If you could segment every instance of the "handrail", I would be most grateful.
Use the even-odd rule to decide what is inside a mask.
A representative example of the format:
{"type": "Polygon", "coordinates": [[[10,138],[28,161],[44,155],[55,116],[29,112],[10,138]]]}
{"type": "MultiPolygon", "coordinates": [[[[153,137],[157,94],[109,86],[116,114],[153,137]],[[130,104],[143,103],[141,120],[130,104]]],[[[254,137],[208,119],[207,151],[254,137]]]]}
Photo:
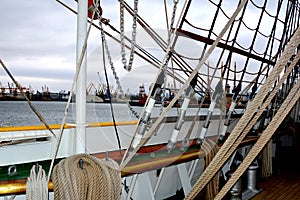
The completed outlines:
{"type": "MultiPolygon", "coordinates": [[[[47,128],[45,126],[41,125],[34,125],[32,126],[16,126],[0,127],[0,132],[5,132],[22,131],[41,130],[47,130],[47,128]]],[[[92,122],[87,124],[87,127],[101,127],[112,126],[115,124],[112,122],[92,122]]],[[[118,126],[123,125],[133,125],[137,124],[138,121],[137,120],[134,120],[130,121],[126,121],[116,122],[117,127],[118,126]]],[[[68,123],[64,125],[65,130],[66,129],[75,128],[76,125],[74,124],[68,123]]],[[[55,130],[56,129],[60,129],[61,124],[53,124],[48,126],[50,127],[50,128],[55,130]]]]}
{"type": "MultiPolygon", "coordinates": [[[[197,148],[196,141],[192,139],[190,148],[185,152],[178,153],[180,148],[180,143],[178,143],[177,148],[177,154],[175,150],[170,153],[169,154],[166,148],[166,144],[162,144],[147,146],[141,148],[141,152],[137,158],[132,160],[132,161],[129,165],[125,167],[121,173],[122,177],[130,176],[137,173],[141,173],[153,170],[160,169],[166,166],[170,166],[186,162],[205,157],[205,153],[197,148]],[[150,159],[149,158],[154,153],[155,157],[150,159]]],[[[17,180],[10,180],[0,181],[0,196],[4,195],[19,194],[26,194],[26,178],[17,180]]],[[[109,157],[117,161],[120,161],[122,157],[121,154],[125,152],[123,149],[121,153],[118,150],[109,152],[109,157]]],[[[256,141],[258,137],[252,137],[244,140],[242,146],[247,145],[256,141]]],[[[105,158],[106,154],[105,152],[103,153],[91,154],[98,158],[105,158]]],[[[48,190],[53,192],[53,185],[51,180],[48,185],[48,190]]],[[[211,137],[212,140],[216,140],[216,137],[211,137]]]]}

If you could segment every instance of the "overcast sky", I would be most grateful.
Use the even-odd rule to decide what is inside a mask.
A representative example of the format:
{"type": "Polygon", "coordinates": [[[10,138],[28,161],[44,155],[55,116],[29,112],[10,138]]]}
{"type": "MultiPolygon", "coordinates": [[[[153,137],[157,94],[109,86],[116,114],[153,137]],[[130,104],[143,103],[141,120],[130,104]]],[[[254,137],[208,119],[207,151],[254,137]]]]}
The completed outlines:
{"type": "MultiPolygon", "coordinates": [[[[75,50],[74,42],[76,37],[75,33],[76,27],[75,15],[69,12],[54,0],[32,0],[20,1],[2,0],[0,3],[0,11],[1,15],[0,24],[1,28],[0,41],[0,57],[14,76],[23,86],[27,87],[30,85],[36,90],[41,90],[42,85],[48,85],[53,90],[59,90],[58,84],[64,85],[70,83],[69,79],[73,74],[75,50]]],[[[0,80],[3,86],[6,86],[8,81],[11,82],[1,69],[0,80]]]]}
{"type": "MultiPolygon", "coordinates": [[[[0,5],[0,13],[1,17],[0,22],[1,31],[0,36],[0,57],[17,80],[25,87],[31,86],[35,90],[41,90],[42,86],[47,85],[51,91],[70,90],[75,68],[76,15],[69,11],[54,0],[31,0],[21,1],[1,0],[0,5]]],[[[104,17],[110,18],[114,26],[118,27],[116,23],[119,17],[117,1],[103,1],[104,17]]],[[[89,42],[89,46],[88,53],[91,54],[95,51],[99,50],[100,32],[93,28],[89,42]]],[[[7,82],[12,82],[1,68],[0,71],[0,81],[3,86],[7,86],[7,82]]],[[[78,6],[71,0],[65,0],[64,2],[76,10],[78,6]]],[[[153,16],[152,20],[162,20],[157,16],[153,16]]],[[[155,7],[156,3],[152,3],[153,10],[158,10],[155,7]]],[[[162,23],[157,23],[158,27],[162,26],[162,23]]],[[[100,70],[94,69],[93,72],[100,70]]]]}
{"type": "MultiPolygon", "coordinates": [[[[70,90],[75,70],[76,15],[69,11],[54,0],[24,0],[20,1],[2,0],[0,2],[0,57],[17,80],[25,87],[31,86],[35,90],[41,90],[42,86],[47,85],[51,91],[70,90]]],[[[161,29],[166,27],[165,23],[164,8],[161,0],[156,0],[150,1],[140,1],[139,10],[139,14],[146,17],[147,22],[153,27],[157,29],[161,29]]],[[[188,19],[193,23],[201,22],[209,27],[211,20],[204,17],[208,12],[213,13],[206,5],[204,1],[194,1],[192,7],[200,12],[189,12],[188,19]]],[[[105,18],[109,18],[114,26],[118,29],[119,17],[119,9],[117,1],[109,0],[101,1],[105,18]]],[[[100,41],[100,32],[94,28],[89,39],[88,55],[101,59],[101,51],[99,47],[100,41]]],[[[88,78],[87,85],[92,82],[96,85],[99,80],[97,76],[97,72],[102,72],[101,66],[92,66],[89,72],[91,78],[88,78]]],[[[113,57],[121,77],[126,76],[126,72],[122,71],[122,67],[118,61],[120,58],[119,50],[115,51],[111,50],[115,53],[113,57]]],[[[12,82],[1,68],[0,71],[0,81],[3,86],[7,86],[7,82],[12,82]]],[[[146,77],[138,76],[146,82],[153,80],[151,75],[149,77],[150,72],[142,75],[146,77]]],[[[64,0],[71,8],[77,9],[76,3],[72,0],[64,0]]],[[[200,55],[201,49],[195,53],[191,53],[192,49],[181,48],[189,51],[191,57],[196,57],[200,55]]],[[[126,19],[126,31],[130,30],[132,21],[126,19]]],[[[173,0],[168,0],[169,16],[172,9],[173,0]]],[[[228,8],[232,7],[233,0],[229,0],[224,3],[228,8]]],[[[144,43],[146,48],[157,48],[150,44],[144,43]]],[[[137,60],[137,64],[149,68],[146,64],[137,60]]],[[[118,44],[112,42],[109,48],[114,49],[118,44]]],[[[215,27],[222,29],[224,22],[219,20],[220,25],[215,27]]],[[[134,77],[131,73],[124,82],[134,77]]],[[[133,83],[137,86],[142,83],[137,81],[133,83]]],[[[183,1],[180,1],[178,12],[179,12],[183,1]]],[[[228,9],[228,13],[233,12],[233,9],[228,9]]],[[[250,13],[249,18],[255,17],[250,13]]],[[[122,89],[126,90],[130,85],[122,89]]],[[[157,55],[159,58],[163,55],[157,55]]]]}
{"type": "MultiPolygon", "coordinates": [[[[52,91],[69,90],[71,86],[75,69],[76,15],[69,11],[54,0],[29,0],[16,2],[9,0],[1,0],[0,5],[0,13],[1,17],[0,24],[1,28],[0,41],[0,57],[17,80],[25,87],[31,86],[35,90],[41,90],[41,87],[45,85],[52,91]]],[[[145,2],[139,3],[139,14],[146,17],[146,20],[153,28],[158,29],[166,28],[163,1],[158,0],[145,2]]],[[[117,1],[105,0],[101,1],[103,9],[103,16],[111,20],[111,24],[118,28],[119,20],[119,7],[117,1]]],[[[100,34],[98,30],[93,29],[89,40],[88,55],[92,55],[98,59],[101,58],[99,46],[100,42],[100,34]]],[[[95,68],[98,66],[93,66],[88,69],[92,79],[88,77],[87,86],[91,81],[97,86],[97,72],[102,70],[95,68]]],[[[0,68],[0,81],[3,86],[7,86],[7,82],[12,82],[4,72],[0,68]]],[[[153,76],[149,76],[149,73],[139,74],[140,79],[144,78],[144,82],[151,82],[155,73],[153,70],[153,76]]],[[[126,27],[125,31],[130,33],[132,20],[127,16],[125,23],[126,27]]],[[[121,77],[127,74],[123,69],[120,63],[116,62],[116,67],[119,71],[121,77]]],[[[203,19],[203,14],[208,11],[204,8],[202,12],[191,14],[192,18],[199,17],[203,19]]],[[[76,3],[72,0],[64,0],[64,2],[73,8],[77,9],[76,3]]],[[[169,19],[172,9],[173,0],[168,1],[169,19]]],[[[117,52],[113,57],[114,61],[120,58],[120,49],[112,52],[117,52]]],[[[133,84],[137,86],[142,83],[136,81],[129,86],[125,86],[124,91],[133,84]]],[[[149,48],[158,48],[150,44],[146,43],[144,47],[149,48]]],[[[115,49],[118,44],[112,43],[109,48],[115,49]]],[[[179,12],[183,1],[180,1],[177,12],[179,12]]],[[[139,36],[140,40],[145,43],[143,37],[139,36]]],[[[200,56],[201,50],[198,54],[192,56],[200,56]]],[[[139,64],[146,67],[144,62],[139,64]]],[[[132,74],[127,75],[133,79],[132,74]]],[[[162,57],[163,54],[158,56],[162,57]]]]}

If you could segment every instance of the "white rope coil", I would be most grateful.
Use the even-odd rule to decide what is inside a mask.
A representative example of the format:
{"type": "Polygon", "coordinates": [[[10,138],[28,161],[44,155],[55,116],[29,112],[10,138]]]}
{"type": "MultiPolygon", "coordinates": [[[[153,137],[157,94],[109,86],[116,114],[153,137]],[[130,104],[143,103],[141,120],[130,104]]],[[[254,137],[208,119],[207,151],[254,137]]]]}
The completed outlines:
{"type": "Polygon", "coordinates": [[[40,165],[36,166],[34,165],[31,170],[30,173],[30,175],[27,179],[26,186],[26,199],[29,200],[48,200],[48,183],[45,172],[40,165]],[[38,168],[38,169],[35,168],[39,167],[38,168]]]}

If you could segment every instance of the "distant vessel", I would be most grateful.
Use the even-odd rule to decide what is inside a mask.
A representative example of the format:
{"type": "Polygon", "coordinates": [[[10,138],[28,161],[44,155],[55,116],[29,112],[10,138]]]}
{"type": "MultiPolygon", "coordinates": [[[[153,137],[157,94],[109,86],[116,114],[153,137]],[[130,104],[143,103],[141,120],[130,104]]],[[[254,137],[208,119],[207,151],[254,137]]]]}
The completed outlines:
{"type": "MultiPolygon", "coordinates": [[[[24,101],[26,100],[22,93],[22,92],[26,95],[29,100],[34,101],[67,101],[69,97],[70,93],[70,91],[60,90],[62,91],[56,92],[51,92],[47,86],[43,86],[41,93],[38,89],[35,93],[34,90],[29,87],[29,88],[24,87],[23,86],[21,90],[13,84],[8,83],[8,87],[2,87],[0,83],[0,101],[24,101]]],[[[90,103],[100,103],[104,102],[105,98],[100,92],[96,91],[95,93],[91,93],[91,86],[88,86],[87,91],[87,102],[90,103]]],[[[72,102],[75,102],[75,95],[73,95],[72,100],[72,102]]]]}
{"type": "Polygon", "coordinates": [[[145,91],[144,84],[143,84],[139,86],[139,90],[137,95],[131,95],[130,98],[129,104],[132,106],[144,106],[148,97],[145,91]]]}
{"type": "Polygon", "coordinates": [[[10,83],[7,84],[7,87],[3,86],[0,82],[0,101],[6,101],[4,100],[11,101],[20,101],[25,100],[24,96],[22,95],[21,91],[25,93],[28,98],[32,99],[33,97],[33,92],[31,89],[31,88],[22,87],[21,90],[17,87],[14,86],[14,84],[10,83]]]}

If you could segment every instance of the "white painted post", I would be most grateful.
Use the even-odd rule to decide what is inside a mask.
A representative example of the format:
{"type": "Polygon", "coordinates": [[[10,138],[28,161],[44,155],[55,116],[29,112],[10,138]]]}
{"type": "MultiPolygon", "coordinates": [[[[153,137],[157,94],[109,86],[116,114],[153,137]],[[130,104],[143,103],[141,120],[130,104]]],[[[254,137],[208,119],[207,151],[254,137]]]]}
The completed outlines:
{"type": "MultiPolygon", "coordinates": [[[[76,84],[76,127],[75,142],[76,140],[75,151],[77,153],[84,153],[86,152],[85,148],[86,144],[86,63],[87,65],[86,58],[86,51],[85,54],[76,84]]],[[[76,67],[79,60],[82,50],[87,33],[87,18],[88,0],[79,0],[78,3],[77,27],[77,35],[76,58],[76,67]]]]}
{"type": "Polygon", "coordinates": [[[183,164],[179,164],[176,166],[177,168],[180,179],[183,189],[185,196],[191,191],[192,187],[190,182],[190,178],[189,178],[185,163],[181,163],[183,164]]]}

